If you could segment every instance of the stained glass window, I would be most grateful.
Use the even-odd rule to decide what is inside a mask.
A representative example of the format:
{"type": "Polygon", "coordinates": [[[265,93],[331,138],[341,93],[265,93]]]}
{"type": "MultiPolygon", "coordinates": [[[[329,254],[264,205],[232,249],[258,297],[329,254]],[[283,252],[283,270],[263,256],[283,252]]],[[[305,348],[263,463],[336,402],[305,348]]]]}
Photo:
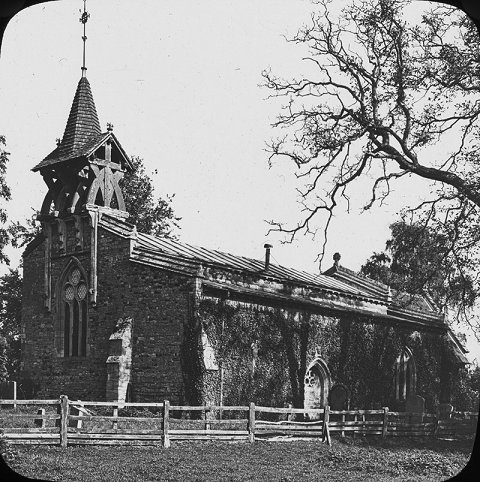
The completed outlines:
{"type": "Polygon", "coordinates": [[[78,267],[74,267],[67,275],[64,282],[62,292],[62,303],[64,326],[63,339],[64,357],[86,356],[87,320],[87,284],[82,273],[78,267]]]}

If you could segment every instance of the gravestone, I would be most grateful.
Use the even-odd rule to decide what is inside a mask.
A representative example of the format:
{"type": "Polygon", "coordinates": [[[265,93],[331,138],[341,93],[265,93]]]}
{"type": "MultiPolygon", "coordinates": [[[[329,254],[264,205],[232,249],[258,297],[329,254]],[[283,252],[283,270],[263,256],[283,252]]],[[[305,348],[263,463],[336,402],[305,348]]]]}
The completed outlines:
{"type": "Polygon", "coordinates": [[[454,407],[449,403],[440,403],[437,409],[437,414],[439,419],[450,419],[452,415],[454,407]]]}
{"type": "Polygon", "coordinates": [[[5,400],[10,400],[14,399],[14,382],[0,382],[0,399],[5,400]]]}
{"type": "Polygon", "coordinates": [[[349,395],[348,390],[344,385],[338,384],[333,386],[330,392],[329,403],[330,409],[335,411],[340,410],[348,410],[349,395]]]}
{"type": "Polygon", "coordinates": [[[408,396],[406,400],[405,407],[405,411],[408,412],[418,413],[418,416],[412,416],[410,421],[416,423],[419,422],[423,422],[423,415],[425,411],[425,399],[419,395],[414,394],[408,396]]]}

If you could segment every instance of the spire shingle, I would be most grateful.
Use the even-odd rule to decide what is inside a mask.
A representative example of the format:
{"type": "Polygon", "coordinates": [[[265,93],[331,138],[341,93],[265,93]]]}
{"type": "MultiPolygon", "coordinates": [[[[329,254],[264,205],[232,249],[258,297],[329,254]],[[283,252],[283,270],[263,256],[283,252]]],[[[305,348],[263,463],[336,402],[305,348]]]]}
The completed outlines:
{"type": "Polygon", "coordinates": [[[101,136],[101,129],[90,85],[86,77],[82,77],[79,82],[76,91],[72,104],[62,140],[57,147],[43,161],[33,168],[34,171],[44,167],[73,159],[81,155],[84,147],[101,136]]]}
{"type": "Polygon", "coordinates": [[[60,154],[64,155],[72,153],[81,148],[88,141],[100,134],[101,130],[99,121],[89,82],[86,77],[82,77],[79,82],[77,88],[60,146],[60,154]]]}

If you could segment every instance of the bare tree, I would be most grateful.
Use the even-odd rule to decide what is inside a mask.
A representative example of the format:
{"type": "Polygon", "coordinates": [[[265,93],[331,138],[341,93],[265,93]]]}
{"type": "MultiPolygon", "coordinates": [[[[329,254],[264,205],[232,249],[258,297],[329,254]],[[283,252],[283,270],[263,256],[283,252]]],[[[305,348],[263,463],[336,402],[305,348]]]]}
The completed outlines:
{"type": "Polygon", "coordinates": [[[316,1],[319,11],[311,16],[311,22],[288,40],[309,51],[303,58],[308,76],[286,80],[267,70],[263,72],[264,84],[271,92],[271,97],[285,97],[287,101],[273,126],[287,133],[269,144],[270,163],[284,157],[295,163],[297,177],[303,182],[300,197],[303,215],[296,225],[289,227],[280,222],[272,222],[272,229],[284,232],[291,241],[298,233],[313,233],[317,216],[325,214],[325,239],[321,256],[325,248],[327,230],[336,206],[342,198],[348,203],[350,190],[359,182],[370,183],[364,209],[380,204],[391,192],[392,185],[403,178],[416,176],[425,180],[425,196],[418,206],[409,206],[407,212],[419,222],[443,233],[448,241],[447,257],[454,260],[460,277],[475,277],[472,263],[478,261],[477,251],[480,246],[480,162],[478,158],[480,101],[480,49],[476,29],[461,12],[445,6],[435,8],[423,16],[421,24],[408,25],[401,12],[408,3],[401,0],[364,0],[350,5],[336,18],[331,12],[328,0],[316,1]]]}

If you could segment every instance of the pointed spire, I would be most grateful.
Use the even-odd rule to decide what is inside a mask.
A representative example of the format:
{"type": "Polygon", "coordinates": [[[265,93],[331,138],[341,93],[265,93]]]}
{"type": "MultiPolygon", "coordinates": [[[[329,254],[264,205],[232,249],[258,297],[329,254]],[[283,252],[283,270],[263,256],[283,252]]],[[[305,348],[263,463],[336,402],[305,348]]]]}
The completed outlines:
{"type": "MultiPolygon", "coordinates": [[[[85,49],[84,51],[82,76],[79,80],[62,139],[57,139],[56,148],[31,170],[35,172],[39,171],[53,179],[58,179],[58,173],[54,172],[59,168],[70,170],[82,169],[89,162],[92,154],[103,156],[114,156],[117,164],[128,170],[133,169],[130,160],[114,135],[112,123],[107,125],[107,132],[102,133],[94,100],[89,82],[85,74],[86,70],[85,63],[85,49]],[[114,145],[114,151],[112,155],[112,141],[114,145]],[[101,147],[103,151],[99,152],[101,147]]],[[[86,0],[84,0],[84,10],[80,20],[84,25],[85,34],[85,24],[88,19],[89,15],[86,11],[86,0]]],[[[85,45],[86,35],[83,39],[85,45]]]]}
{"type": "Polygon", "coordinates": [[[86,77],[82,77],[79,82],[76,91],[72,104],[62,140],[57,140],[57,147],[41,162],[34,167],[32,171],[36,171],[47,166],[72,159],[83,155],[83,151],[92,143],[97,142],[102,136],[101,129],[90,85],[86,77]]]}
{"type": "Polygon", "coordinates": [[[70,154],[82,147],[85,143],[101,133],[101,129],[90,85],[86,77],[82,77],[78,84],[60,147],[62,154],[70,154]]]}

